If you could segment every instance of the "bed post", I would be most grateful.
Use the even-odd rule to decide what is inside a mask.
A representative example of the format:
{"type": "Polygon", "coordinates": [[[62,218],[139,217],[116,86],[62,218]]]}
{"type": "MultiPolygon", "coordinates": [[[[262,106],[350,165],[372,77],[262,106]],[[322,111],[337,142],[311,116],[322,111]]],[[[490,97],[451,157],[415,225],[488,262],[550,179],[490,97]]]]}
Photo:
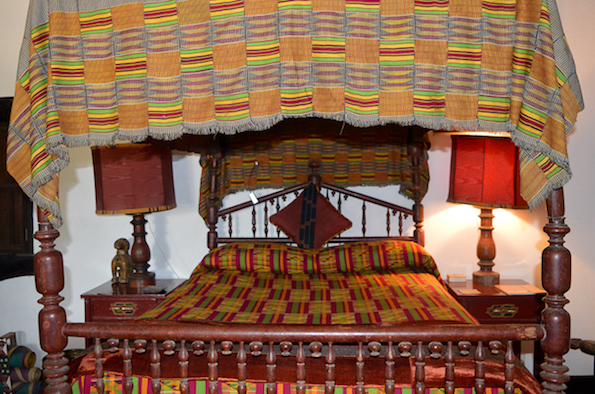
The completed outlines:
{"type": "Polygon", "coordinates": [[[424,214],[423,207],[421,202],[422,198],[421,191],[421,178],[419,169],[420,167],[420,159],[423,153],[423,148],[422,143],[413,142],[408,144],[408,154],[411,158],[412,169],[411,173],[413,188],[413,197],[414,201],[413,210],[413,219],[415,228],[414,233],[414,241],[423,246],[425,245],[425,235],[423,227],[424,214]]]}
{"type": "Polygon", "coordinates": [[[59,232],[50,224],[44,212],[38,208],[38,230],[33,237],[40,242],[41,250],[35,254],[34,265],[36,289],[43,296],[38,302],[44,306],[38,316],[40,346],[48,354],[43,360],[43,373],[47,385],[44,390],[45,393],[57,393],[64,394],[71,393],[71,388],[67,382],[67,373],[69,372],[68,361],[63,351],[67,344],[67,339],[62,333],[62,329],[66,322],[66,312],[59,304],[64,299],[58,293],[64,289],[64,274],[62,254],[55,249],[54,241],[59,236],[59,232]]]}
{"type": "Polygon", "coordinates": [[[213,249],[217,247],[218,242],[216,229],[218,217],[218,206],[217,208],[218,200],[217,194],[218,192],[218,184],[217,173],[219,165],[219,158],[212,154],[208,159],[212,163],[209,167],[209,195],[206,202],[207,210],[206,218],[209,229],[207,237],[207,241],[209,249],[213,249]]]}
{"type": "Polygon", "coordinates": [[[540,376],[543,380],[544,393],[552,394],[564,392],[570,377],[566,374],[569,369],[565,364],[563,356],[570,350],[570,314],[563,308],[569,301],[564,295],[570,288],[571,254],[564,246],[564,237],[570,230],[564,220],[564,200],[563,189],[559,188],[553,191],[547,200],[548,222],[543,229],[548,235],[550,244],[542,253],[542,283],[547,293],[544,299],[546,306],[541,316],[542,323],[546,332],[546,336],[542,341],[542,348],[545,354],[545,362],[541,365],[542,369],[540,376]]]}

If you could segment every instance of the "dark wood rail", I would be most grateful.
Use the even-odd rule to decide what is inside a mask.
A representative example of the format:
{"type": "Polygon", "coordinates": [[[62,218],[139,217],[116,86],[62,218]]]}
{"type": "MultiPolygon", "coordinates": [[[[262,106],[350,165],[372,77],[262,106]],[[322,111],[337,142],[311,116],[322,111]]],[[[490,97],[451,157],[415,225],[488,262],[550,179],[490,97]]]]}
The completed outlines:
{"type": "Polygon", "coordinates": [[[351,343],[375,341],[383,342],[416,341],[428,342],[433,341],[457,341],[461,340],[472,341],[509,340],[517,341],[528,340],[540,340],[544,338],[544,331],[541,325],[536,324],[498,325],[456,325],[416,326],[407,324],[392,326],[354,325],[321,325],[225,324],[198,323],[188,324],[181,323],[155,322],[144,324],[115,323],[67,323],[62,330],[65,335],[71,337],[113,338],[128,339],[186,340],[221,341],[261,341],[265,342],[300,341],[308,342],[315,341],[341,343],[351,343]]]}

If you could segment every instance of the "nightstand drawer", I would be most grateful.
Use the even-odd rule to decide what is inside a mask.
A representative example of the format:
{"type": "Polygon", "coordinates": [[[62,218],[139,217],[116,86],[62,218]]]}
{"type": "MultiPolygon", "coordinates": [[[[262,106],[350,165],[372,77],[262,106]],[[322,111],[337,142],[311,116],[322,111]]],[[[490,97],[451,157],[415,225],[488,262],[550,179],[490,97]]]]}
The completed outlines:
{"type": "MultiPolygon", "coordinates": [[[[184,281],[180,279],[157,279],[155,286],[144,288],[140,294],[137,289],[131,289],[124,285],[113,284],[109,281],[81,295],[84,301],[85,309],[85,322],[106,323],[131,320],[139,317],[145,312],[156,306],[165,299],[165,297],[184,281]]],[[[86,347],[93,345],[93,338],[86,338],[86,347]]]]}
{"type": "Polygon", "coordinates": [[[115,285],[110,282],[105,283],[90,291],[85,293],[81,296],[84,300],[85,306],[85,322],[110,322],[134,319],[156,306],[165,299],[167,295],[184,281],[180,279],[157,279],[156,285],[144,290],[145,292],[140,293],[123,285],[115,285]]]}
{"type": "Polygon", "coordinates": [[[480,323],[490,324],[511,323],[538,323],[540,320],[540,313],[543,307],[541,301],[537,298],[532,296],[526,297],[498,297],[483,299],[471,299],[463,300],[462,304],[472,315],[478,319],[480,323]]]}
{"type": "Polygon", "coordinates": [[[99,300],[93,300],[90,306],[92,322],[97,322],[115,320],[124,320],[137,318],[145,312],[157,305],[162,299],[127,299],[111,297],[111,299],[99,300]]]}

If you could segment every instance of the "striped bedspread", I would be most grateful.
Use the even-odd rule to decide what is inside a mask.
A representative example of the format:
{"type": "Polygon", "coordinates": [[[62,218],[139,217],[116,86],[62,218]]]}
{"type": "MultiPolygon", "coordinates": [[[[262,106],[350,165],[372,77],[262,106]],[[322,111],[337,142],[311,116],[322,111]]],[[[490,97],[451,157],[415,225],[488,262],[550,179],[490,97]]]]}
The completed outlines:
{"type": "Polygon", "coordinates": [[[476,324],[476,320],[447,293],[433,259],[420,245],[411,242],[375,241],[354,243],[316,250],[305,250],[281,244],[231,244],[215,249],[205,257],[188,280],[171,294],[158,306],[139,318],[153,321],[201,321],[243,323],[310,324],[383,324],[442,322],[476,324]]]}

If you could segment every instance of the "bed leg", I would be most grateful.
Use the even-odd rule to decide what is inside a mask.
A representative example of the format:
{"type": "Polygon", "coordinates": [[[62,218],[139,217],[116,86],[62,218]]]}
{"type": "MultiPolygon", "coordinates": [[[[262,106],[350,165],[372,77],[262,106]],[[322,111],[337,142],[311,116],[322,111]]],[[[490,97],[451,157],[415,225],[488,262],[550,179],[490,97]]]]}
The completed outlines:
{"type": "Polygon", "coordinates": [[[567,388],[566,384],[569,380],[567,373],[569,369],[564,363],[564,356],[570,349],[570,314],[563,308],[569,301],[564,295],[570,288],[571,254],[564,246],[564,237],[570,230],[564,221],[564,197],[562,189],[557,189],[550,196],[547,201],[548,216],[549,220],[543,230],[548,234],[550,244],[542,253],[542,283],[547,293],[544,299],[546,306],[541,316],[542,323],[546,332],[546,336],[542,342],[542,348],[545,354],[545,361],[541,366],[542,370],[540,376],[543,380],[542,384],[544,394],[563,393],[567,388]]]}
{"type": "Polygon", "coordinates": [[[67,339],[62,333],[62,329],[66,322],[66,312],[59,304],[64,299],[58,293],[64,289],[64,275],[62,254],[56,250],[54,242],[59,233],[49,222],[43,211],[38,209],[38,218],[39,228],[34,236],[40,243],[41,250],[36,253],[34,260],[35,281],[37,290],[42,296],[38,302],[44,306],[38,315],[40,346],[48,354],[43,360],[43,373],[47,385],[43,391],[47,394],[69,394],[73,391],[67,382],[67,375],[69,371],[68,361],[63,352],[67,344],[67,339]]]}

